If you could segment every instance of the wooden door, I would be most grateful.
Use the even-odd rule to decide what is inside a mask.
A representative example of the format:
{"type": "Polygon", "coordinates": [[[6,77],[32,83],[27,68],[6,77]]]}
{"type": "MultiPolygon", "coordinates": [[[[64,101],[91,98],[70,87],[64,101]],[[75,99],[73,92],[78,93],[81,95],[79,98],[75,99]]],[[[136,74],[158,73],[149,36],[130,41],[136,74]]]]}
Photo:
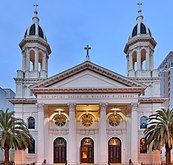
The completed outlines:
{"type": "Polygon", "coordinates": [[[56,140],[55,138],[54,145],[54,163],[65,163],[66,161],[66,140],[62,138],[57,138],[56,140]]]}
{"type": "Polygon", "coordinates": [[[94,143],[92,139],[90,138],[84,138],[81,142],[81,163],[94,163],[94,143]]]}
{"type": "Polygon", "coordinates": [[[109,140],[108,149],[108,158],[110,163],[121,163],[121,143],[120,139],[116,138],[112,138],[109,140]]]}

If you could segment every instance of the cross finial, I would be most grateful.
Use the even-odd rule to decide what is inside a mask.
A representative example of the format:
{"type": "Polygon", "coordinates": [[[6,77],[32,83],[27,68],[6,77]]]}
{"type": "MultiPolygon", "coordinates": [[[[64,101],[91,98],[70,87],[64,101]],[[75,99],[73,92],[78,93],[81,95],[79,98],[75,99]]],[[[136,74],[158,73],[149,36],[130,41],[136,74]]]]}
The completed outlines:
{"type": "Polygon", "coordinates": [[[34,13],[37,14],[38,14],[38,6],[39,6],[35,1],[35,4],[33,5],[35,8],[35,9],[34,13]]]}
{"type": "Polygon", "coordinates": [[[84,48],[86,51],[86,61],[90,61],[89,52],[89,50],[92,48],[88,45],[85,47],[84,48]]]}
{"type": "Polygon", "coordinates": [[[138,12],[140,16],[142,12],[142,4],[141,0],[139,0],[138,4],[137,2],[138,8],[138,12]]]}

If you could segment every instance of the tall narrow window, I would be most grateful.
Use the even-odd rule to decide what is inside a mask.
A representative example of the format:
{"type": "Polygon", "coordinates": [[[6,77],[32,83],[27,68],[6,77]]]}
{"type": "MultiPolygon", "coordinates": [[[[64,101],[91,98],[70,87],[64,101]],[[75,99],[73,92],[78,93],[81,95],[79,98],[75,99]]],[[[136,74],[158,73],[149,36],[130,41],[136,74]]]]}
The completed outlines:
{"type": "Polygon", "coordinates": [[[35,152],[35,140],[33,138],[32,141],[31,145],[28,149],[28,153],[30,153],[34,154],[35,152]]]}
{"type": "Polygon", "coordinates": [[[147,118],[146,116],[142,116],[140,119],[140,129],[144,129],[147,128],[147,123],[148,125],[147,118]]]}
{"type": "Polygon", "coordinates": [[[35,129],[35,121],[34,117],[29,117],[28,120],[28,129],[35,129]]]}
{"type": "Polygon", "coordinates": [[[141,138],[140,141],[140,153],[147,153],[147,147],[146,142],[144,138],[141,138]]]}

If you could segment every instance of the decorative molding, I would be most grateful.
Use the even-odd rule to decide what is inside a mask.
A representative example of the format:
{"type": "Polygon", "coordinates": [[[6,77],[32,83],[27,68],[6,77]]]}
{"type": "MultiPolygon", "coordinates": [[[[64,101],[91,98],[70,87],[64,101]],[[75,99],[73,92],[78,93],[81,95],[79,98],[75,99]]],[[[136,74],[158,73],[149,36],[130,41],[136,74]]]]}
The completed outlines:
{"type": "Polygon", "coordinates": [[[160,80],[159,77],[137,77],[135,78],[131,78],[129,79],[142,82],[145,82],[148,81],[146,82],[150,81],[151,82],[160,80]]]}
{"type": "Polygon", "coordinates": [[[87,135],[85,136],[90,135],[98,134],[99,130],[97,129],[77,129],[76,133],[82,135],[87,135]]]}
{"type": "Polygon", "coordinates": [[[85,62],[80,64],[72,68],[58,74],[52,77],[51,77],[44,81],[36,84],[31,87],[34,88],[41,88],[48,87],[56,83],[72,76],[86,70],[90,70],[97,73],[102,75],[106,77],[115,81],[117,81],[127,86],[128,87],[139,87],[144,88],[146,87],[142,84],[132,80],[119,74],[109,70],[100,66],[95,64],[88,61],[85,62]]]}
{"type": "Polygon", "coordinates": [[[145,98],[140,97],[139,100],[140,104],[144,104],[153,103],[164,103],[168,101],[168,98],[156,97],[155,97],[151,98],[153,97],[145,98]]]}
{"type": "Polygon", "coordinates": [[[33,93],[38,94],[59,94],[63,93],[64,94],[69,93],[73,94],[80,93],[140,93],[145,89],[141,87],[129,87],[127,88],[34,88],[32,89],[33,93]]]}
{"type": "Polygon", "coordinates": [[[38,101],[34,98],[16,98],[12,99],[9,99],[7,100],[13,104],[34,104],[38,101]]]}
{"type": "Polygon", "coordinates": [[[20,48],[22,49],[23,46],[28,43],[37,43],[47,48],[49,55],[51,53],[51,49],[48,43],[43,39],[39,37],[33,37],[31,38],[24,38],[19,44],[20,48]]]}
{"type": "Polygon", "coordinates": [[[130,46],[131,46],[139,42],[150,42],[154,49],[157,43],[154,39],[153,37],[147,36],[148,37],[144,36],[137,37],[139,36],[136,37],[131,38],[133,39],[129,39],[128,43],[125,45],[124,52],[127,54],[128,51],[130,46]]]}
{"type": "Polygon", "coordinates": [[[69,134],[69,130],[67,129],[60,129],[62,130],[54,129],[49,129],[49,133],[52,134],[59,135],[63,136],[61,135],[65,135],[69,134]]]}
{"type": "Polygon", "coordinates": [[[121,135],[125,133],[126,133],[127,130],[123,129],[117,129],[119,130],[112,129],[108,129],[106,130],[108,135],[121,135]]]}

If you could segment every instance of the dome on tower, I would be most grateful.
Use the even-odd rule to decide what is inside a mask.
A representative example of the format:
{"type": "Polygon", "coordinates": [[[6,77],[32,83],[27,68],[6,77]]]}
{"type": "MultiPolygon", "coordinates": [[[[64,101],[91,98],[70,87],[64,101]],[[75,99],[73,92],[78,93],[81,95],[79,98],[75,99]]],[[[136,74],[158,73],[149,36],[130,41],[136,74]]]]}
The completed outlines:
{"type": "Polygon", "coordinates": [[[25,32],[24,38],[32,37],[35,36],[40,37],[46,41],[47,43],[47,40],[45,35],[40,25],[39,24],[38,12],[36,10],[34,13],[34,17],[32,18],[33,22],[33,23],[30,27],[29,26],[25,32]]]}
{"type": "Polygon", "coordinates": [[[32,36],[37,36],[43,38],[45,40],[47,40],[45,35],[41,27],[39,27],[41,26],[36,23],[33,23],[26,31],[24,37],[25,38],[32,36]]]}
{"type": "Polygon", "coordinates": [[[132,33],[130,38],[140,35],[144,34],[150,36],[151,37],[152,36],[151,33],[150,29],[143,23],[143,16],[138,16],[137,19],[137,23],[134,27],[132,31],[132,33]]]}

